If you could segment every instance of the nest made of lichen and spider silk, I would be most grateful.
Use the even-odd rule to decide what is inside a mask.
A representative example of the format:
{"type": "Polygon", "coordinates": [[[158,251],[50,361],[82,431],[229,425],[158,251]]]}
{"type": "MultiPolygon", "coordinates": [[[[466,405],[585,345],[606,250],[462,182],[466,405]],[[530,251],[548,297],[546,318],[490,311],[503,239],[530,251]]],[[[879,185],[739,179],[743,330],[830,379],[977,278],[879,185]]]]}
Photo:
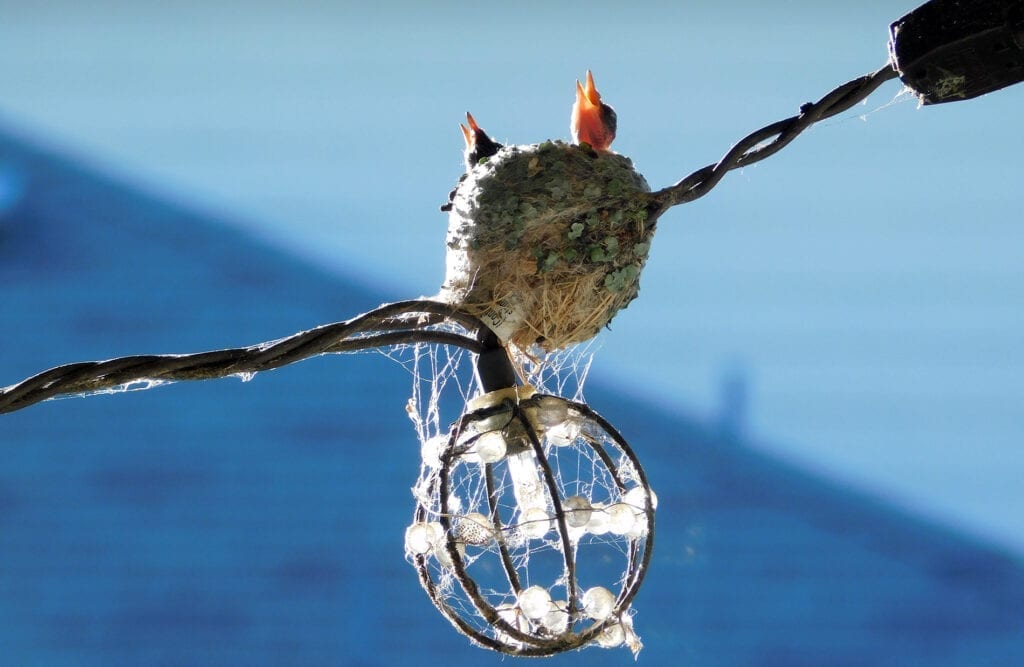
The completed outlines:
{"type": "Polygon", "coordinates": [[[452,196],[447,240],[446,277],[439,297],[480,318],[505,342],[525,352],[536,346],[546,353],[590,339],[638,294],[639,275],[647,259],[656,216],[661,209],[654,204],[648,184],[629,159],[614,153],[550,140],[540,144],[506,147],[471,169],[460,182],[452,196]]]}

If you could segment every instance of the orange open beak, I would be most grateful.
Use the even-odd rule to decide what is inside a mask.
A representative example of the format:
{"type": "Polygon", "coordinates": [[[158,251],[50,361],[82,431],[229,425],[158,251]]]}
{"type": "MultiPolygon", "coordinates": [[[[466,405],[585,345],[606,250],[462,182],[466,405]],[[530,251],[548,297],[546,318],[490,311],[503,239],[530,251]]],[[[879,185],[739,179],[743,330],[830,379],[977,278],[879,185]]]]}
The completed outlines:
{"type": "Polygon", "coordinates": [[[586,75],[586,87],[584,88],[577,79],[577,101],[579,102],[581,97],[586,99],[593,107],[599,107],[601,103],[601,98],[600,94],[596,88],[592,73],[589,69],[586,75]]]}
{"type": "MultiPolygon", "coordinates": [[[[471,129],[460,123],[459,126],[463,135],[467,150],[471,150],[474,143],[474,133],[471,129]]],[[[473,123],[472,117],[467,111],[467,118],[472,126],[473,123]]]]}
{"type": "Polygon", "coordinates": [[[475,147],[476,141],[476,135],[480,130],[480,129],[471,113],[467,112],[466,115],[469,126],[468,129],[465,125],[459,124],[463,134],[467,149],[471,150],[475,147]]]}
{"type": "Polygon", "coordinates": [[[601,96],[595,85],[592,73],[588,69],[586,79],[586,87],[577,80],[576,93],[576,100],[572,109],[571,120],[571,130],[574,143],[586,143],[598,150],[608,150],[615,136],[616,126],[614,111],[601,101],[601,96]]]}

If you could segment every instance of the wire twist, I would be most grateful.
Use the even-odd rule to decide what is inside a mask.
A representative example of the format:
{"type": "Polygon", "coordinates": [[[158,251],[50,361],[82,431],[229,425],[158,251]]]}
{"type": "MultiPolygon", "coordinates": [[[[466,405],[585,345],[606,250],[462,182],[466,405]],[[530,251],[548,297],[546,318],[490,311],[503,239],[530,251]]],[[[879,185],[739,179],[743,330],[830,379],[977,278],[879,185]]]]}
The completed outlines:
{"type": "Polygon", "coordinates": [[[847,110],[866,98],[885,82],[897,77],[898,73],[889,62],[874,73],[857,78],[839,86],[815,103],[807,103],[801,106],[799,114],[773,123],[747,135],[736,144],[715,164],[708,165],[694,172],[677,183],[652,194],[659,214],[671,207],[698,199],[706,194],[719,183],[728,171],[755,163],[774,154],[786,146],[802,132],[818,121],[834,116],[847,110]]]}
{"type": "Polygon", "coordinates": [[[458,346],[478,354],[485,348],[484,340],[490,332],[478,319],[461,312],[453,305],[422,299],[387,304],[346,321],[324,325],[283,338],[250,346],[190,354],[150,355],[131,356],[102,361],[72,363],[47,370],[16,384],[0,389],[0,414],[14,411],[57,396],[100,391],[140,381],[173,381],[210,379],[274,369],[320,354],[350,352],[372,348],[415,343],[432,343],[458,346]],[[427,328],[444,324],[454,324],[467,334],[427,328]]]}

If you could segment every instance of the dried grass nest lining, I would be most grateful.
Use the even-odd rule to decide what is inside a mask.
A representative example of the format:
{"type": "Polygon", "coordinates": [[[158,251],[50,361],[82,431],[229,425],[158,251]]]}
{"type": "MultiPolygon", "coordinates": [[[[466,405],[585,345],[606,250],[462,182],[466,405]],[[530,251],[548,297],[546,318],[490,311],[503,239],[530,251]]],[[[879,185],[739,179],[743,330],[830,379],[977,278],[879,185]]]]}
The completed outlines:
{"type": "Polygon", "coordinates": [[[446,278],[439,297],[484,320],[503,340],[526,352],[534,344],[550,352],[591,338],[637,295],[639,276],[647,257],[654,227],[649,186],[628,158],[612,153],[598,153],[589,147],[549,141],[541,144],[506,147],[468,172],[454,192],[447,236],[446,278]]]}

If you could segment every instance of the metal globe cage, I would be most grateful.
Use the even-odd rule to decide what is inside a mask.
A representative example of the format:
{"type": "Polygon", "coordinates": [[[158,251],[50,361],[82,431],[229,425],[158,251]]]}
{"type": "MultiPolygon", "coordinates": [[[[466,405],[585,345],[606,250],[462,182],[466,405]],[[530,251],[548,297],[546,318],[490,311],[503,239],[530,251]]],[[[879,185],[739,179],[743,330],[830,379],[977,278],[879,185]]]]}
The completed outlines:
{"type": "Polygon", "coordinates": [[[646,572],[653,549],[655,498],[639,460],[619,432],[585,404],[534,391],[529,385],[494,390],[476,398],[446,436],[424,446],[424,462],[414,492],[416,503],[413,522],[406,531],[406,550],[431,601],[454,626],[477,644],[504,653],[523,656],[544,656],[592,645],[609,648],[626,644],[635,654],[642,647],[633,627],[631,605],[646,572]]]}

